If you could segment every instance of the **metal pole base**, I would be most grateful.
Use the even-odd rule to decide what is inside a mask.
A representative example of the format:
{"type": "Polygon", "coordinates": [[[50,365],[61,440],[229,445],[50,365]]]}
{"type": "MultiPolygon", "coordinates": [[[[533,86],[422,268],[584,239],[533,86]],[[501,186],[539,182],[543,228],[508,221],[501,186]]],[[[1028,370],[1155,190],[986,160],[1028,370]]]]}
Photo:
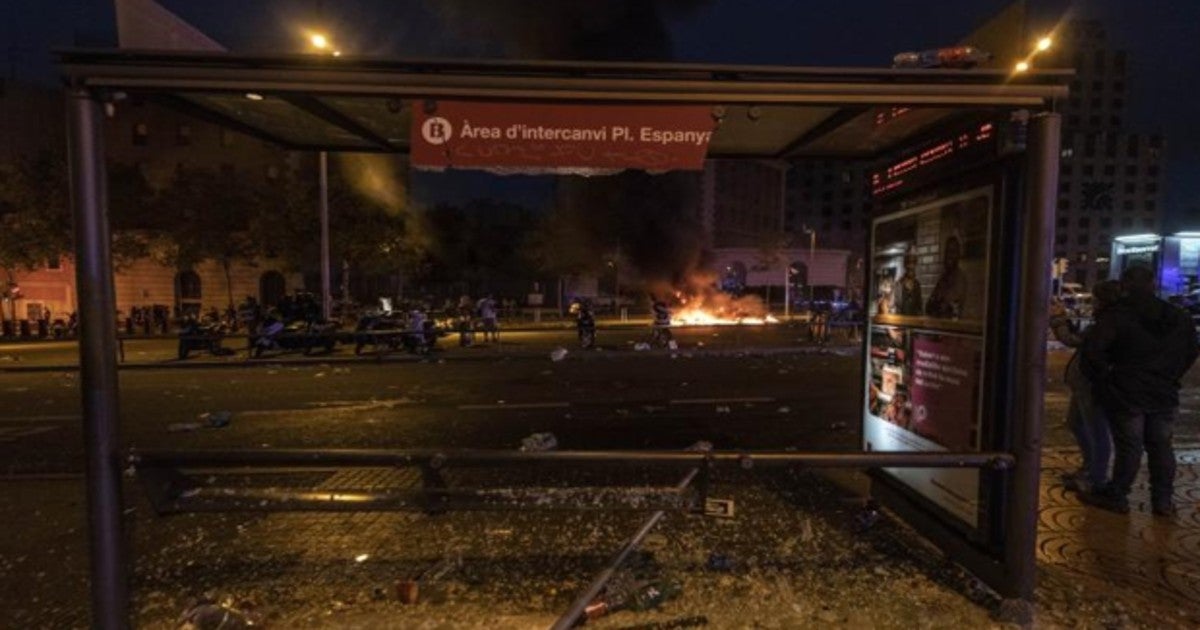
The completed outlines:
{"type": "Polygon", "coordinates": [[[1029,600],[1017,598],[1007,598],[1002,600],[994,615],[997,622],[1015,624],[1024,627],[1028,627],[1032,625],[1034,618],[1035,606],[1033,602],[1029,600]]]}

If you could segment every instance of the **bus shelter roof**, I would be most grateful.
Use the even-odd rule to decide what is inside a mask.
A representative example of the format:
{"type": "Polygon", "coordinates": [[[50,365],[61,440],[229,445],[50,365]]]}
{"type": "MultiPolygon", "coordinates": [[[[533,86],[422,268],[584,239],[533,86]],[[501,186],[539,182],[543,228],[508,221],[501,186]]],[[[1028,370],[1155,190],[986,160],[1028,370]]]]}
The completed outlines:
{"type": "Polygon", "coordinates": [[[991,111],[1019,109],[1046,110],[1066,96],[1070,70],[1041,70],[1016,75],[1002,70],[899,69],[488,60],[405,60],[297,55],[247,56],[230,54],[115,50],[71,50],[58,53],[60,65],[71,87],[143,97],[293,151],[408,152],[413,101],[427,99],[576,103],[708,104],[722,120],[709,146],[709,157],[789,159],[811,157],[856,159],[883,156],[952,121],[991,111]]]}

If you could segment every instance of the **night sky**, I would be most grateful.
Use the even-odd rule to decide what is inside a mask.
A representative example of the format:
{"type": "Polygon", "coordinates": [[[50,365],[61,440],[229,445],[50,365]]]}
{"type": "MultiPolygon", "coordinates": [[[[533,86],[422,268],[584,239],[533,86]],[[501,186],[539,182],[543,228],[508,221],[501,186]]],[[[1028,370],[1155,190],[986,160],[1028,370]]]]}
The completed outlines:
{"type": "MultiPolygon", "coordinates": [[[[234,51],[250,52],[299,50],[304,28],[326,23],[346,53],[391,56],[543,56],[584,58],[614,57],[754,64],[887,66],[895,52],[953,43],[1007,4],[1007,0],[946,1],[942,0],[878,0],[789,2],[776,0],[663,0],[656,11],[645,2],[547,2],[447,0],[420,2],[413,0],[161,0],[164,5],[234,51]],[[589,7],[581,32],[588,32],[594,22],[602,25],[593,41],[562,42],[553,38],[556,9],[573,3],[589,7]],[[634,16],[606,16],[623,6],[636,8],[634,16]],[[614,32],[627,40],[613,46],[614,32]]],[[[1192,123],[1195,100],[1183,97],[1186,87],[1200,85],[1200,0],[1030,0],[1031,9],[1042,22],[1051,23],[1065,12],[1104,20],[1111,40],[1131,52],[1131,126],[1138,131],[1163,132],[1169,144],[1168,207],[1177,215],[1191,209],[1189,223],[1200,224],[1200,126],[1192,123]]],[[[48,50],[78,43],[109,46],[115,40],[112,0],[0,0],[0,47],[5,75],[47,81],[54,77],[48,50]]]]}

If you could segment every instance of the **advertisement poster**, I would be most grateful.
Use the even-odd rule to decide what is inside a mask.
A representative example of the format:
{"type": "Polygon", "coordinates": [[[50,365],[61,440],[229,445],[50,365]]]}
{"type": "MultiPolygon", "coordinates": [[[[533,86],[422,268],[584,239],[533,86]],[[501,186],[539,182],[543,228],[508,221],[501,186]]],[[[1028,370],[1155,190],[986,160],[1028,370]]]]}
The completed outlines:
{"type": "MultiPolygon", "coordinates": [[[[869,358],[863,424],[864,449],[870,451],[976,451],[980,450],[984,317],[986,305],[992,188],[986,187],[933,200],[877,219],[872,234],[871,322],[868,332],[869,358]]],[[[979,472],[975,469],[886,469],[890,475],[970,526],[979,526],[979,472]]]]}
{"type": "Polygon", "coordinates": [[[875,321],[883,323],[981,332],[987,291],[988,228],[991,203],[991,187],[940,199],[896,213],[875,223],[873,234],[873,272],[870,313],[875,321]]]}
{"type": "Polygon", "coordinates": [[[963,422],[977,415],[980,378],[981,339],[922,333],[913,333],[912,338],[912,382],[910,394],[912,408],[910,430],[951,451],[977,450],[977,422],[963,422]]]}

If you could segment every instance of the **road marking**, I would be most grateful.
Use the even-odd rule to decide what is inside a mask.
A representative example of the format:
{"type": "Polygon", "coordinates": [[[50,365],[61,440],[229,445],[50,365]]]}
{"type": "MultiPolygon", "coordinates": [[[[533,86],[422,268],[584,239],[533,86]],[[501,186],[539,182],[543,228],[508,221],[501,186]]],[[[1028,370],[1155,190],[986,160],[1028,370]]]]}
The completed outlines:
{"type": "Polygon", "coordinates": [[[0,443],[12,443],[17,441],[22,438],[31,436],[56,430],[59,427],[49,426],[50,427],[43,426],[41,427],[30,427],[26,428],[8,427],[0,427],[0,443]]]}
{"type": "Polygon", "coordinates": [[[684,399],[673,399],[668,402],[673,405],[689,405],[712,404],[747,403],[765,403],[774,402],[776,399],[769,397],[743,397],[741,398],[706,398],[684,399]]]}
{"type": "Polygon", "coordinates": [[[66,414],[62,415],[24,416],[0,418],[0,422],[5,423],[27,423],[50,422],[63,422],[80,420],[82,416],[78,414],[66,414]]]}
{"type": "Polygon", "coordinates": [[[478,404],[460,405],[456,408],[460,410],[487,410],[510,409],[537,409],[560,408],[566,408],[570,407],[570,402],[542,402],[540,403],[518,403],[478,404]]]}

